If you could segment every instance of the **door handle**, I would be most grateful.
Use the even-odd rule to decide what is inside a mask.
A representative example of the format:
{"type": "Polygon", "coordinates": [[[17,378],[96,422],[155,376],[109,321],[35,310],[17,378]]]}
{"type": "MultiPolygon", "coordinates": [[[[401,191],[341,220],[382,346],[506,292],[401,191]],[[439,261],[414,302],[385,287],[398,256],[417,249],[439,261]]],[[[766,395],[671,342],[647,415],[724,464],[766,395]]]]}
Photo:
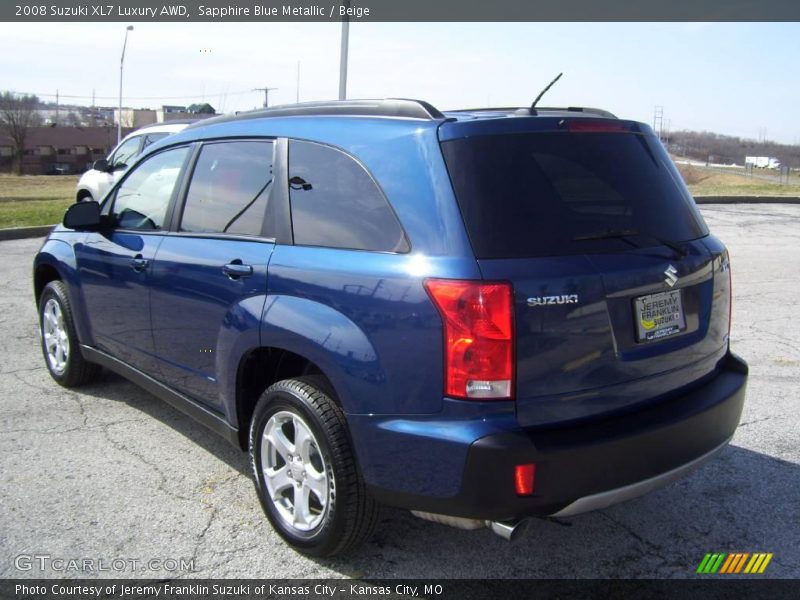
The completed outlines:
{"type": "Polygon", "coordinates": [[[141,254],[138,254],[131,260],[130,264],[134,271],[140,272],[147,268],[149,264],[149,260],[143,258],[141,254]]]}
{"type": "Polygon", "coordinates": [[[248,277],[253,274],[253,269],[251,265],[242,264],[240,261],[233,261],[227,264],[222,267],[222,272],[232,280],[237,280],[241,278],[248,277]]]}

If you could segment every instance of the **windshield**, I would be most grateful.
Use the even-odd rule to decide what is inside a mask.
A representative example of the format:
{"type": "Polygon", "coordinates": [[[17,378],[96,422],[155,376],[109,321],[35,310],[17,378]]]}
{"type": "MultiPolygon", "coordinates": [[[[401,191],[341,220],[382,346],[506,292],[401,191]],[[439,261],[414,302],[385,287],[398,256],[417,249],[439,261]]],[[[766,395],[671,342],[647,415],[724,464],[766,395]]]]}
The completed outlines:
{"type": "Polygon", "coordinates": [[[704,237],[708,230],[680,175],[660,143],[654,136],[632,133],[564,132],[482,135],[442,142],[442,148],[458,202],[477,258],[512,258],[616,252],[636,247],[658,246],[665,242],[681,242],[704,237]]]}

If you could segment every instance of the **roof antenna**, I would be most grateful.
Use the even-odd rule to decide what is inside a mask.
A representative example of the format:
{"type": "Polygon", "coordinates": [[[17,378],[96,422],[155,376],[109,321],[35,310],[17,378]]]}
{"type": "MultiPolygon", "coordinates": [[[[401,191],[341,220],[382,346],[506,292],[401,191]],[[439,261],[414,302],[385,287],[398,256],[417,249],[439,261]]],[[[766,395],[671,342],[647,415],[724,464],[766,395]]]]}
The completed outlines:
{"type": "Polygon", "coordinates": [[[535,108],[538,102],[549,89],[560,79],[564,72],[561,72],[548,84],[536,98],[531,105],[530,110],[531,115],[537,115],[535,108]]]}

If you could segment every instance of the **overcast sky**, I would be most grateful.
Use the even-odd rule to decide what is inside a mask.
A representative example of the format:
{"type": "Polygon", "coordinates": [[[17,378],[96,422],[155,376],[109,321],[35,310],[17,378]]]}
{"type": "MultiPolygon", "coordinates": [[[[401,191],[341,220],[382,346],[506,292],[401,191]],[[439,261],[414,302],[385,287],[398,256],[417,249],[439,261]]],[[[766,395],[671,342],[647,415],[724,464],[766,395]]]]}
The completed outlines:
{"type": "MultiPolygon", "coordinates": [[[[800,23],[579,24],[355,23],[351,24],[348,98],[413,97],[428,100],[440,109],[480,106],[527,105],[559,71],[565,74],[542,101],[543,105],[579,105],[601,107],[625,117],[652,123],[655,105],[663,106],[664,122],[672,129],[706,130],[758,139],[765,128],[768,140],[800,144],[800,75],[800,23]]],[[[250,90],[267,86],[279,88],[270,94],[270,104],[294,103],[297,94],[296,71],[300,60],[300,101],[332,99],[337,96],[340,24],[246,23],[133,23],[125,59],[124,104],[139,107],[207,101],[219,111],[249,109],[263,104],[263,93],[250,90]]],[[[0,89],[37,93],[45,100],[53,100],[57,89],[65,103],[90,104],[93,89],[100,104],[116,106],[119,82],[119,61],[126,23],[44,24],[0,22],[0,89]]]]}

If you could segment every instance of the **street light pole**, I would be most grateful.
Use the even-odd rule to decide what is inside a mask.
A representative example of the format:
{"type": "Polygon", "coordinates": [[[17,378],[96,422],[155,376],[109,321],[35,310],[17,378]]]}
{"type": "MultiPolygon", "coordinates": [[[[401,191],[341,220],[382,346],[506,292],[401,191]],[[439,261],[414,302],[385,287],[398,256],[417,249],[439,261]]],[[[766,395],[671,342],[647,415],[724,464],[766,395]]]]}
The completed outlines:
{"type": "MultiPolygon", "coordinates": [[[[349,18],[346,13],[342,20],[341,39],[340,62],[339,93],[339,100],[346,100],[347,75],[348,51],[349,41],[349,18]]],[[[345,0],[345,5],[347,9],[351,8],[349,0],[345,0]]]]}
{"type": "Polygon", "coordinates": [[[118,144],[121,140],[122,120],[122,93],[123,71],[123,67],[128,34],[128,33],[134,29],[132,25],[126,27],[124,42],[121,56],[120,65],[119,101],[118,126],[118,144]]]}

